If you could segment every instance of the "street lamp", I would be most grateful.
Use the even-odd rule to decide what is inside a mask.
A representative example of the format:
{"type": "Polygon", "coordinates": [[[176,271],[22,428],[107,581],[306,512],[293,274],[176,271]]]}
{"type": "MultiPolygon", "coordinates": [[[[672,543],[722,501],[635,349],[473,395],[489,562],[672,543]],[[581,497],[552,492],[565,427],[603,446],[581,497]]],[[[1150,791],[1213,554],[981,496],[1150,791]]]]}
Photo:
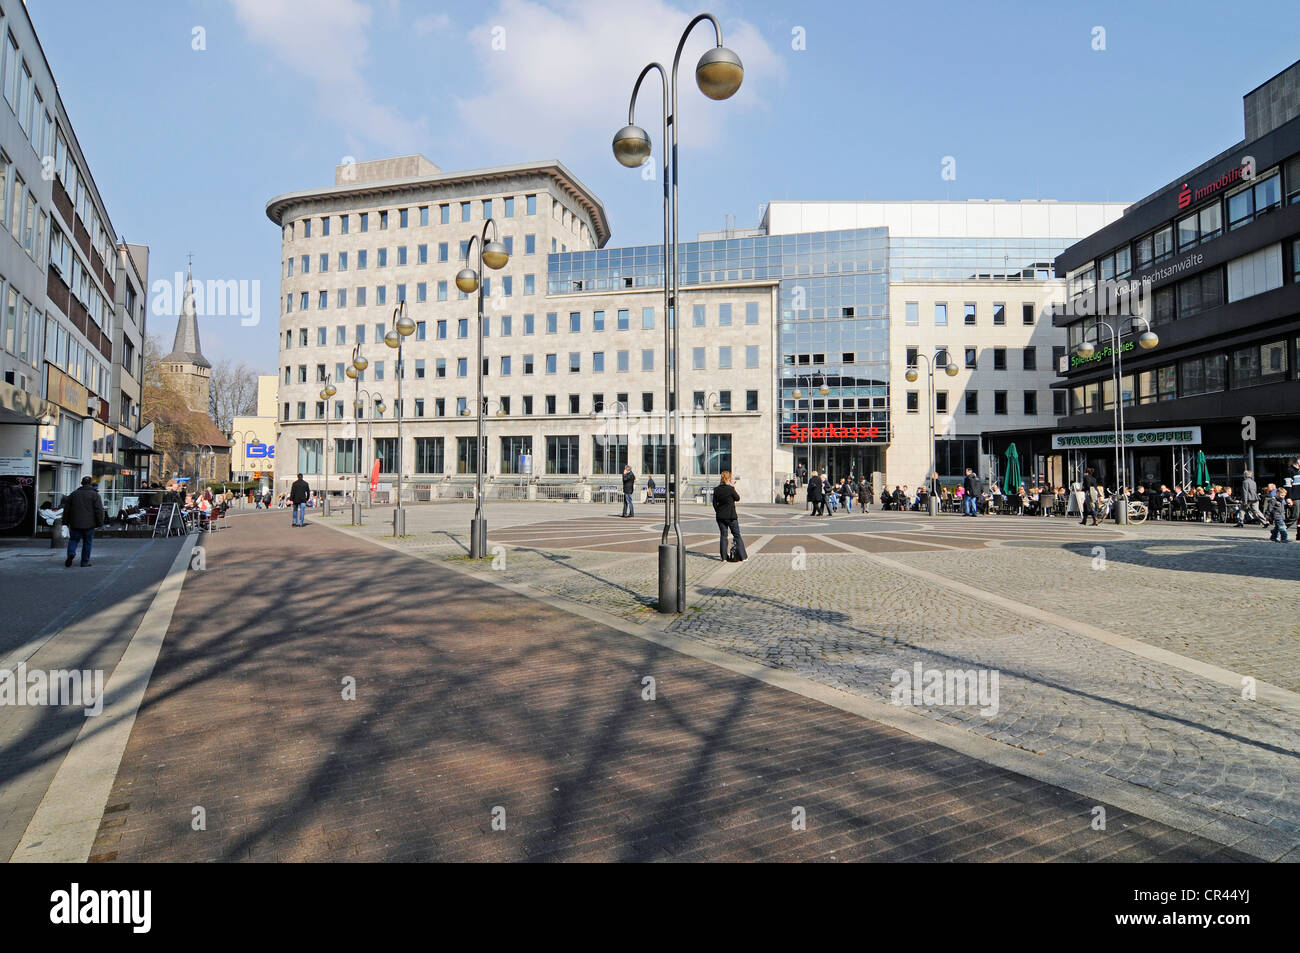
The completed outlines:
{"type": "Polygon", "coordinates": [[[353,440],[352,444],[354,477],[354,490],[352,504],[352,526],[361,525],[361,506],[359,494],[359,479],[362,457],[362,451],[357,418],[362,406],[359,396],[360,392],[359,383],[361,374],[368,366],[368,361],[360,352],[360,343],[354,346],[350,362],[345,369],[345,376],[354,381],[353,424],[353,440]]]}
{"type": "Polygon", "coordinates": [[[328,516],[330,512],[329,487],[329,428],[331,412],[329,402],[337,392],[332,380],[332,375],[326,375],[323,382],[323,387],[319,394],[320,398],[324,404],[325,430],[323,453],[324,461],[324,485],[322,497],[322,515],[328,516]]]}
{"type": "Polygon", "coordinates": [[[484,282],[481,277],[484,266],[498,271],[508,263],[509,256],[504,244],[498,240],[496,219],[488,218],[484,223],[480,234],[471,237],[466,246],[464,267],[456,274],[455,281],[458,290],[466,294],[477,293],[477,358],[476,367],[477,395],[475,469],[476,486],[475,509],[470,528],[470,559],[480,559],[487,555],[486,524],[482,510],[482,471],[485,465],[486,452],[483,442],[483,358],[484,282]],[[470,268],[470,262],[477,243],[478,269],[470,268]],[[489,229],[492,233],[492,241],[487,240],[489,229]]]}
{"type": "MultiPolygon", "coordinates": [[[[930,467],[926,477],[926,483],[929,487],[928,498],[929,516],[937,516],[939,511],[939,503],[936,485],[932,481],[937,471],[935,460],[936,455],[935,410],[935,364],[938,354],[934,359],[918,350],[918,358],[926,361],[928,372],[928,417],[930,457],[930,467]]],[[[959,372],[959,367],[948,359],[948,352],[944,350],[945,359],[944,370],[949,377],[955,377],[959,372]]],[[[907,381],[912,384],[918,379],[919,375],[916,365],[910,365],[907,369],[905,375],[907,381]]]]}
{"type": "Polygon", "coordinates": [[[666,426],[671,415],[673,426],[667,426],[668,484],[665,495],[665,522],[659,548],[659,612],[678,613],[686,609],[685,578],[685,549],[680,526],[680,487],[675,485],[679,469],[674,437],[680,428],[680,403],[673,402],[680,385],[680,355],[675,310],[678,299],[679,270],[677,266],[678,232],[678,71],[684,43],[695,26],[706,19],[714,26],[715,46],[702,55],[696,66],[696,85],[711,100],[729,99],[742,84],[744,71],[739,56],[723,46],[721,28],[712,14],[701,14],[692,19],[678,41],[670,80],[663,66],[654,61],[642,69],[634,85],[629,105],[627,125],[617,132],[612,143],[615,159],[628,168],[641,167],[653,154],[652,142],[647,132],[635,124],[634,109],[642,81],[652,69],[661,74],[663,125],[664,240],[663,244],[664,288],[666,426]],[[675,536],[675,547],[668,544],[670,532],[675,536]]]}
{"type": "MultiPolygon", "coordinates": [[[[606,431],[605,437],[602,441],[603,457],[602,475],[610,476],[610,455],[608,425],[606,431]]],[[[614,416],[616,420],[621,413],[625,418],[628,411],[628,403],[620,401],[615,401],[612,406],[614,416]]],[[[602,401],[600,406],[594,406],[589,416],[594,419],[601,415],[610,416],[606,410],[606,403],[602,401]]]]}
{"type": "MultiPolygon", "coordinates": [[[[1128,524],[1128,499],[1123,449],[1124,427],[1122,392],[1122,359],[1120,351],[1122,337],[1116,327],[1098,318],[1095,322],[1098,340],[1100,340],[1100,328],[1105,327],[1110,334],[1111,368],[1114,391],[1113,420],[1116,461],[1116,495],[1119,499],[1116,520],[1119,524],[1128,524]]],[[[1145,317],[1133,316],[1142,321],[1146,329],[1137,339],[1138,344],[1144,351],[1158,346],[1159,338],[1151,329],[1150,323],[1145,317]]],[[[1095,356],[1096,346],[1085,338],[1075,349],[1076,356],[1083,360],[1090,360],[1095,356]]]]}
{"type": "Polygon", "coordinates": [[[396,507],[393,514],[393,537],[405,536],[405,514],[402,504],[402,430],[401,426],[404,409],[402,397],[402,380],[404,376],[403,347],[404,339],[414,333],[416,329],[415,323],[405,314],[405,299],[395,308],[392,316],[393,326],[385,335],[384,341],[387,346],[397,350],[397,400],[396,405],[397,437],[397,456],[396,507]]]}
{"type": "MultiPolygon", "coordinates": [[[[251,443],[261,443],[260,438],[256,431],[251,429],[232,431],[230,438],[242,451],[240,459],[241,465],[239,472],[242,474],[247,472],[244,467],[248,458],[247,450],[250,444],[249,437],[253,438],[251,443]]],[[[241,476],[241,507],[243,502],[242,487],[243,480],[241,476]]]]}
{"type": "MultiPolygon", "coordinates": [[[[354,410],[364,416],[364,402],[359,395],[364,394],[372,405],[372,412],[370,416],[365,418],[367,425],[367,440],[373,448],[374,443],[373,436],[373,419],[375,414],[383,414],[387,409],[381,394],[362,388],[357,388],[357,398],[354,401],[354,410]]],[[[357,520],[356,526],[360,524],[359,514],[353,512],[357,520]]],[[[356,497],[357,493],[354,489],[354,507],[357,505],[356,497]]],[[[359,432],[357,433],[358,444],[360,444],[359,432]]],[[[358,457],[358,466],[360,466],[360,457],[358,457]]],[[[356,483],[354,478],[354,488],[356,483]]]]}
{"type": "MultiPolygon", "coordinates": [[[[808,470],[810,474],[813,470],[812,444],[813,404],[811,395],[813,375],[794,375],[795,383],[807,380],[809,389],[808,428],[808,470]]],[[[817,389],[818,393],[824,398],[829,394],[830,390],[825,381],[825,376],[823,373],[821,385],[817,389]]],[[[802,399],[804,395],[802,389],[796,387],[791,394],[796,402],[802,399]]],[[[809,509],[810,502],[806,500],[805,509],[809,509]]],[[[797,403],[795,411],[797,417],[797,403]]]]}

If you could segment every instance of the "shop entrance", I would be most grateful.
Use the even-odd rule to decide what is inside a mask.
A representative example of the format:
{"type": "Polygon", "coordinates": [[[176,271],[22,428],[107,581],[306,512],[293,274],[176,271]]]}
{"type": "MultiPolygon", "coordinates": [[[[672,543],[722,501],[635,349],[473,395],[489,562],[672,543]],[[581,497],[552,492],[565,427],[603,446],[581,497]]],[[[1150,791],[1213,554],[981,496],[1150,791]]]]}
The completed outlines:
{"type": "Polygon", "coordinates": [[[881,469],[882,449],[879,445],[829,444],[820,446],[797,446],[794,453],[796,469],[802,463],[809,471],[813,469],[824,470],[836,481],[843,477],[860,478],[865,475],[869,478],[873,472],[881,469]]]}

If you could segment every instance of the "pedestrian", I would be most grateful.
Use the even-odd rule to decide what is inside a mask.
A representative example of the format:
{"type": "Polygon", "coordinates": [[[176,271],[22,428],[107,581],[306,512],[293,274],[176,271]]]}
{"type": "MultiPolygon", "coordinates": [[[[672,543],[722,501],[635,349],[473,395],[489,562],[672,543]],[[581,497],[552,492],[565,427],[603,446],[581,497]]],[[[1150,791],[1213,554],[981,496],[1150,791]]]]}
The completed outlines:
{"type": "Polygon", "coordinates": [[[1259,493],[1257,484],[1253,477],[1253,471],[1247,470],[1243,473],[1242,490],[1242,503],[1237,512],[1237,528],[1244,528],[1244,519],[1248,512],[1259,520],[1262,525],[1265,521],[1259,506],[1259,493]]]}
{"type": "Polygon", "coordinates": [[[825,502],[825,492],[819,472],[814,469],[808,479],[806,495],[808,502],[812,504],[811,516],[815,517],[824,514],[825,502]]]}
{"type": "Polygon", "coordinates": [[[310,487],[303,477],[303,473],[297,473],[297,480],[291,485],[289,497],[292,507],[292,526],[297,527],[305,525],[305,512],[306,504],[311,494],[310,487]]]}
{"type": "Polygon", "coordinates": [[[981,494],[981,486],[979,478],[969,466],[965,470],[965,476],[963,482],[963,515],[973,517],[977,515],[978,500],[981,494]]]}
{"type": "Polygon", "coordinates": [[[621,517],[626,518],[634,516],[633,494],[635,489],[636,477],[629,465],[625,464],[622,473],[622,481],[624,502],[621,517]]]}
{"type": "Polygon", "coordinates": [[[77,553],[78,543],[82,543],[80,565],[84,567],[92,565],[91,559],[94,531],[106,523],[106,511],[92,477],[88,475],[82,478],[80,487],[63,499],[63,521],[68,530],[68,542],[65,566],[70,568],[77,553]]]}
{"type": "Polygon", "coordinates": [[[1283,487],[1278,487],[1274,496],[1267,503],[1266,515],[1272,527],[1270,534],[1270,541],[1287,542],[1288,538],[1286,521],[1287,509],[1286,504],[1287,490],[1283,487]]]}
{"type": "Polygon", "coordinates": [[[1083,507],[1080,525],[1087,525],[1087,520],[1091,514],[1093,527],[1099,525],[1097,517],[1098,487],[1094,469],[1090,467],[1085,470],[1081,486],[1083,497],[1083,507]]]}
{"type": "Polygon", "coordinates": [[[735,504],[740,501],[740,496],[731,484],[732,476],[730,471],[723,471],[720,476],[720,484],[713,489],[712,500],[720,535],[720,557],[722,561],[728,561],[728,532],[734,541],[738,562],[747,561],[747,555],[739,527],[735,504]]]}
{"type": "Polygon", "coordinates": [[[647,479],[645,490],[646,495],[645,500],[648,504],[653,504],[655,501],[655,492],[657,485],[652,476],[648,476],[647,479]]]}
{"type": "Polygon", "coordinates": [[[845,511],[846,514],[851,514],[855,495],[853,486],[847,478],[841,485],[841,497],[844,503],[845,511]]]}

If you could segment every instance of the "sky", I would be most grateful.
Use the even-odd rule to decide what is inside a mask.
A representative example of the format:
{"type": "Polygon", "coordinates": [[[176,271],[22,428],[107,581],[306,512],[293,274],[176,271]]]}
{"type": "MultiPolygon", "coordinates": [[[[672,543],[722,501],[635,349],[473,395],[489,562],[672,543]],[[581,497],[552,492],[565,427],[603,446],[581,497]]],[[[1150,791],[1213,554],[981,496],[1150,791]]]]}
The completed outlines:
{"type": "MultiPolygon", "coordinates": [[[[203,352],[275,373],[281,233],[265,216],[266,201],[279,193],[332,185],[335,164],[419,152],[447,171],[558,158],[602,200],[611,224],[611,247],[662,240],[661,186],[614,161],[610,148],[641,66],[657,59],[669,67],[680,33],[699,10],[668,0],[502,0],[442,4],[409,0],[130,0],[27,0],[28,8],[118,238],[150,246],[150,281],[170,283],[192,254],[196,280],[237,281],[260,301],[259,322],[233,315],[201,318],[203,352]]],[[[1241,96],[1300,58],[1300,3],[1284,0],[1238,5],[1198,2],[948,2],[903,4],[722,0],[709,8],[747,69],[742,89],[729,101],[708,101],[693,85],[693,64],[713,40],[706,23],[696,27],[681,59],[679,162],[681,234],[755,223],[769,200],[937,200],[1050,198],[1065,201],[1136,201],[1243,138],[1241,96]]],[[[148,328],[170,344],[177,313],[171,292],[153,296],[148,328]]],[[[648,82],[636,118],[657,140],[662,118],[656,83],[648,82]]]]}

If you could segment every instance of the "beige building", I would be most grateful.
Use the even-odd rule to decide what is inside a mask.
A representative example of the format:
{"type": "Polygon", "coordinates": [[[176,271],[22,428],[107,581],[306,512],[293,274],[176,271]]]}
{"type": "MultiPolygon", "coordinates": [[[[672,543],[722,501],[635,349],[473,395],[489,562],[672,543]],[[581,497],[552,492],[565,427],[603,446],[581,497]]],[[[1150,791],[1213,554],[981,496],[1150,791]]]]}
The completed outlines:
{"type": "Polygon", "coordinates": [[[278,442],[278,378],[274,375],[259,375],[256,414],[251,416],[235,416],[232,421],[230,440],[232,448],[232,478],[244,481],[261,480],[268,488],[274,484],[276,449],[278,442]]]}
{"type": "MultiPolygon", "coordinates": [[[[276,488],[282,492],[300,470],[342,495],[379,460],[381,494],[395,482],[399,461],[410,498],[467,494],[475,479],[476,297],[457,292],[454,275],[465,265],[466,245],[492,218],[511,258],[503,270],[485,271],[483,356],[487,493],[502,496],[591,498],[618,486],[622,465],[665,484],[665,322],[658,247],[613,250],[629,257],[616,276],[574,277],[563,270],[571,255],[602,247],[610,235],[604,209],[594,195],[558,161],[445,173],[421,156],[338,166],[333,187],[278,196],[267,204],[267,214],[283,231],[276,488]],[[383,343],[401,301],[417,329],[403,344],[404,372],[399,372],[397,351],[383,343]],[[368,362],[355,381],[345,376],[355,353],[368,362]],[[325,401],[320,396],[327,381],[337,392],[325,401]]],[[[713,484],[720,469],[733,469],[752,486],[766,486],[776,466],[773,418],[776,280],[739,277],[682,287],[681,368],[683,476],[690,489],[713,484]]]]}

